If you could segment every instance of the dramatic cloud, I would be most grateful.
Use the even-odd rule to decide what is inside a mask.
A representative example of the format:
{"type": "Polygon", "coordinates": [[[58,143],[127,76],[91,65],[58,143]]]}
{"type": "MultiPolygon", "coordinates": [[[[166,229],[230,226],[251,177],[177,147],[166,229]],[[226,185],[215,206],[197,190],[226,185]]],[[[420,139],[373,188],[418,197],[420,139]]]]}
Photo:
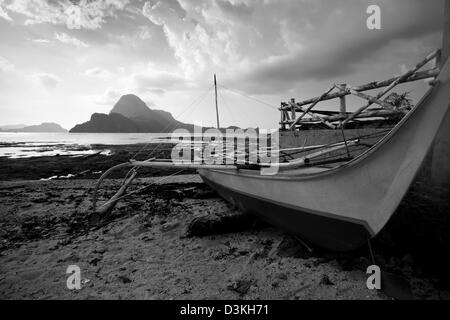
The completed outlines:
{"type": "MultiPolygon", "coordinates": [[[[211,86],[213,73],[218,75],[220,99],[226,99],[231,109],[235,109],[236,122],[230,117],[227,123],[226,104],[221,102],[224,123],[232,125],[277,127],[279,113],[255,101],[260,100],[276,107],[280,101],[293,97],[299,99],[318,94],[337,81],[354,84],[387,78],[409,68],[431,51],[440,47],[443,0],[256,0],[0,0],[0,55],[0,72],[9,74],[0,78],[1,85],[0,106],[11,106],[8,112],[16,117],[19,122],[24,106],[38,105],[44,95],[47,100],[42,108],[49,108],[49,115],[61,111],[62,124],[66,126],[83,121],[96,111],[106,113],[121,94],[133,93],[164,107],[175,115],[182,114],[182,110],[211,86]],[[366,27],[367,7],[373,4],[381,7],[381,30],[370,30],[366,27]],[[55,88],[63,78],[65,83],[56,90],[44,92],[41,87],[55,88]],[[236,117],[246,111],[253,116],[236,117]],[[30,89],[25,97],[22,93],[25,87],[30,89]],[[248,94],[258,99],[248,99],[248,94]]],[[[196,113],[185,113],[182,122],[199,120],[213,124],[215,120],[210,110],[215,98],[206,96],[196,113]]],[[[355,107],[349,98],[348,109],[355,107]]],[[[415,99],[419,90],[411,90],[415,99]]],[[[320,107],[333,108],[325,102],[320,107]]]]}
{"type": "Polygon", "coordinates": [[[426,35],[440,30],[442,23],[440,6],[428,6],[418,1],[405,1],[390,2],[390,10],[383,10],[384,7],[382,3],[382,30],[372,31],[364,28],[366,16],[361,14],[367,5],[363,1],[350,7],[346,11],[338,10],[342,5],[342,1],[335,1],[331,6],[320,6],[326,10],[321,10],[320,14],[327,17],[326,21],[321,21],[320,16],[310,12],[309,16],[317,22],[312,25],[315,37],[311,37],[300,50],[294,50],[284,55],[267,58],[257,67],[249,73],[248,80],[265,79],[272,84],[280,82],[294,81],[299,78],[311,80],[317,80],[333,78],[353,73],[360,62],[370,60],[381,49],[396,41],[412,39],[419,39],[426,35]]]}
{"type": "Polygon", "coordinates": [[[239,36],[235,28],[232,20],[228,20],[225,16],[221,19],[216,16],[211,16],[214,12],[209,11],[217,8],[209,6],[207,2],[199,1],[196,6],[186,3],[180,2],[181,7],[186,13],[185,17],[181,16],[168,2],[158,2],[154,4],[146,2],[143,8],[143,14],[152,22],[162,27],[166,35],[169,45],[173,48],[175,56],[179,60],[181,69],[185,78],[192,79],[197,77],[205,71],[215,67],[222,66],[222,67],[231,65],[238,66],[242,57],[240,53],[240,48],[234,46],[234,42],[239,42],[239,40],[233,40],[234,35],[238,38],[249,35],[244,33],[239,36]]]}
{"type": "Polygon", "coordinates": [[[3,12],[6,10],[24,15],[27,19],[24,25],[29,25],[46,23],[66,25],[72,29],[78,29],[82,28],[89,29],[99,29],[105,22],[108,17],[115,17],[118,10],[123,10],[130,0],[92,0],[94,1],[82,0],[77,2],[66,0],[58,1],[36,0],[5,0],[3,4],[0,4],[3,12]]]}
{"type": "Polygon", "coordinates": [[[249,90],[279,90],[282,86],[291,85],[300,80],[318,80],[350,74],[355,71],[356,66],[396,40],[419,39],[423,36],[438,31],[441,26],[442,1],[438,0],[435,6],[416,0],[378,1],[382,11],[382,30],[373,31],[366,28],[366,7],[374,1],[327,1],[323,0],[311,1],[267,1],[262,4],[258,1],[244,0],[191,1],[178,0],[184,13],[166,1],[146,2],[143,8],[143,13],[150,21],[162,27],[186,78],[204,77],[204,73],[219,69],[222,76],[233,81],[239,79],[239,84],[246,86],[245,82],[256,84],[249,90]]]}
{"type": "Polygon", "coordinates": [[[59,77],[53,74],[47,73],[39,73],[31,75],[33,76],[31,77],[37,82],[43,86],[50,89],[55,88],[61,81],[59,77]]]}

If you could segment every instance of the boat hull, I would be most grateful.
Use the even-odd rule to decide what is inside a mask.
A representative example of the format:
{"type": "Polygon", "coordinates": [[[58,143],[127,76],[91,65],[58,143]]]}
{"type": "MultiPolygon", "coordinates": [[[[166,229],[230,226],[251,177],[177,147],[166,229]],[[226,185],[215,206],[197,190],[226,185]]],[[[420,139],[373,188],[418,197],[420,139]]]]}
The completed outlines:
{"type": "Polygon", "coordinates": [[[229,202],[237,206],[240,210],[254,215],[270,224],[285,230],[291,234],[300,238],[307,243],[337,251],[348,251],[357,248],[371,237],[365,226],[361,224],[320,215],[302,208],[294,207],[289,207],[284,204],[256,197],[253,195],[227,188],[202,176],[204,182],[219,193],[219,195],[229,202]]]}
{"type": "Polygon", "coordinates": [[[200,177],[226,199],[242,210],[254,213],[265,220],[290,232],[318,246],[340,251],[355,249],[367,242],[367,238],[375,236],[386,224],[400,203],[419,170],[436,137],[448,127],[450,102],[450,63],[446,62],[434,86],[410,112],[385,136],[368,150],[351,161],[332,169],[327,169],[316,167],[280,171],[274,175],[267,175],[255,170],[238,169],[234,170],[220,170],[198,169],[200,177]]]}

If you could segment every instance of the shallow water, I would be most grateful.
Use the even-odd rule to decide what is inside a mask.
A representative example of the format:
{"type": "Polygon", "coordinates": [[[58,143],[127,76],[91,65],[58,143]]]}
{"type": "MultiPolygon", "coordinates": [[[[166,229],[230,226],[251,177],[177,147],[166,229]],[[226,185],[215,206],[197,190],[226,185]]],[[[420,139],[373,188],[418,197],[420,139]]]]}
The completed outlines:
{"type": "MultiPolygon", "coordinates": [[[[191,134],[175,132],[173,136],[171,133],[67,133],[22,133],[0,132],[0,157],[17,158],[25,158],[46,156],[65,155],[73,156],[94,154],[99,152],[110,153],[106,150],[99,145],[128,145],[139,144],[162,143],[172,142],[173,143],[191,143],[191,134]]],[[[211,132],[209,133],[195,133],[194,137],[201,140],[201,137],[216,137],[221,133],[211,132]]],[[[239,133],[235,134],[231,133],[227,133],[228,137],[245,137],[245,135],[239,133]]],[[[266,135],[259,135],[261,141],[266,135]]]]}
{"type": "Polygon", "coordinates": [[[3,156],[11,158],[19,158],[60,155],[84,155],[91,154],[102,151],[106,153],[109,151],[92,148],[91,145],[121,145],[145,143],[153,143],[157,142],[161,139],[169,137],[163,133],[19,133],[0,132],[0,157],[3,156]]]}

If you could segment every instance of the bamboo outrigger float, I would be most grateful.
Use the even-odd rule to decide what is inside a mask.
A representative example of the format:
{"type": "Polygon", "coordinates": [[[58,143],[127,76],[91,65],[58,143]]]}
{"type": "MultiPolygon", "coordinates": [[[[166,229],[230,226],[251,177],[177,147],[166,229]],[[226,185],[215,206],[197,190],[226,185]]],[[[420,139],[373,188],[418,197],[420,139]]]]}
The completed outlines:
{"type": "MultiPolygon", "coordinates": [[[[412,109],[408,111],[389,133],[356,157],[349,157],[343,162],[337,160],[332,168],[314,164],[314,158],[346,148],[357,145],[361,142],[356,139],[330,145],[320,146],[303,156],[288,162],[271,163],[270,166],[278,166],[280,170],[275,175],[261,175],[260,169],[270,165],[266,163],[252,163],[253,167],[241,166],[237,164],[208,164],[159,161],[155,159],[144,161],[131,161],[119,166],[132,168],[121,193],[135,176],[135,168],[146,167],[195,168],[204,181],[228,201],[243,211],[252,213],[272,224],[280,227],[312,244],[338,251],[352,250],[362,245],[379,232],[391,217],[413,181],[434,141],[436,136],[443,136],[450,124],[450,63],[448,57],[449,45],[449,34],[447,29],[444,33],[444,43],[442,51],[435,51],[411,70],[398,77],[357,87],[334,86],[323,95],[298,103],[292,102],[282,106],[282,124],[288,124],[293,130],[319,101],[342,97],[349,94],[355,94],[367,100],[366,104],[353,114],[341,114],[338,122],[341,127],[362,116],[372,103],[381,105],[386,110],[399,112],[379,99],[399,83],[428,78],[432,78],[428,92],[412,109]],[[427,71],[417,71],[433,58],[438,60],[437,67],[427,71]],[[385,87],[377,96],[371,97],[360,93],[364,90],[385,87]],[[300,117],[293,117],[296,112],[301,112],[300,117]]],[[[331,119],[317,119],[326,126],[336,126],[331,119]]],[[[450,0],[446,0],[446,19],[449,20],[450,0]]],[[[106,208],[119,199],[120,195],[108,203],[106,208]]],[[[100,181],[109,173],[105,172],[100,181]]]]}

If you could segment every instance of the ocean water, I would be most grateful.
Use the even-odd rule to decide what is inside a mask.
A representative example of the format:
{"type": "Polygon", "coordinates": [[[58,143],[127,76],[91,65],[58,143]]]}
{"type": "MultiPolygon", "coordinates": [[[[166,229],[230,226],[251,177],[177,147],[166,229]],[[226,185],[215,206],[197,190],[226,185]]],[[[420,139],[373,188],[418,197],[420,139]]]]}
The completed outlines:
{"type": "MultiPolygon", "coordinates": [[[[177,143],[191,143],[191,134],[187,133],[176,133],[173,137],[171,133],[67,133],[20,133],[0,132],[0,157],[20,158],[61,155],[69,155],[78,156],[101,152],[107,155],[110,151],[103,148],[98,148],[94,145],[124,145],[168,142],[177,143]],[[180,136],[186,137],[185,141],[179,140],[180,136]]],[[[212,132],[208,133],[195,133],[196,140],[206,136],[217,137],[217,133],[212,132]]],[[[246,137],[241,133],[227,133],[228,137],[232,136],[237,137],[246,137]]],[[[258,136],[262,139],[265,135],[263,134],[258,136]]]]}
{"type": "MultiPolygon", "coordinates": [[[[100,151],[92,147],[92,145],[121,145],[147,143],[156,143],[161,141],[170,137],[170,135],[163,133],[19,133],[21,132],[13,133],[0,132],[0,157],[20,158],[27,157],[62,155],[82,155],[94,153],[100,151]]],[[[104,150],[103,153],[108,153],[108,150],[104,150]]]]}

